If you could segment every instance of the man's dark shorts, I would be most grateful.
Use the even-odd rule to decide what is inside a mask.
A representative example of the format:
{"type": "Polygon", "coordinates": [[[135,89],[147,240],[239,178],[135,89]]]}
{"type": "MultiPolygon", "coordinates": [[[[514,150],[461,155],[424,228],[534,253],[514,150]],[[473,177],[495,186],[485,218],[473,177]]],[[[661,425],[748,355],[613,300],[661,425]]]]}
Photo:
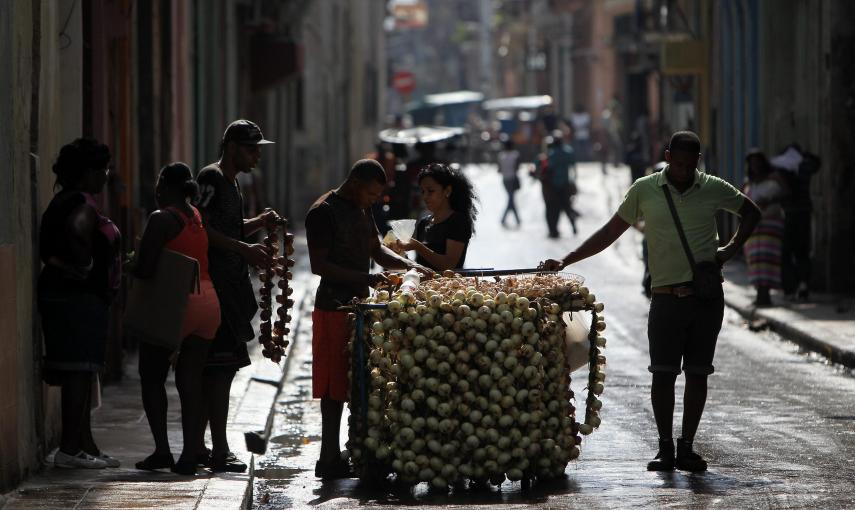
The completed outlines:
{"type": "Polygon", "coordinates": [[[679,374],[681,370],[688,374],[707,375],[714,373],[713,361],[717,339],[723,319],[724,305],[723,297],[710,300],[702,300],[692,296],[681,297],[665,294],[653,294],[649,313],[648,326],[649,347],[651,363],[648,368],[650,372],[679,374]]]}

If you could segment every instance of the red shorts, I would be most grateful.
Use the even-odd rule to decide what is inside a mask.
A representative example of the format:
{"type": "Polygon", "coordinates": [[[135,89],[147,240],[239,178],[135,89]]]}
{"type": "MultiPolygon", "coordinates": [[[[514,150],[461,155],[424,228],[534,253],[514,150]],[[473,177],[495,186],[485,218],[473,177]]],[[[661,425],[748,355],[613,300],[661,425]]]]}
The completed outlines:
{"type": "Polygon", "coordinates": [[[211,280],[204,279],[200,281],[200,293],[190,293],[181,329],[181,339],[185,338],[191,335],[209,340],[214,338],[221,323],[220,306],[219,301],[211,280]]]}
{"type": "Polygon", "coordinates": [[[313,398],[327,398],[337,401],[344,402],[348,401],[349,387],[348,372],[350,365],[350,355],[348,351],[348,341],[350,333],[347,323],[347,312],[316,310],[312,312],[313,325],[312,330],[313,336],[312,340],[313,360],[312,376],[313,380],[313,398]]]}

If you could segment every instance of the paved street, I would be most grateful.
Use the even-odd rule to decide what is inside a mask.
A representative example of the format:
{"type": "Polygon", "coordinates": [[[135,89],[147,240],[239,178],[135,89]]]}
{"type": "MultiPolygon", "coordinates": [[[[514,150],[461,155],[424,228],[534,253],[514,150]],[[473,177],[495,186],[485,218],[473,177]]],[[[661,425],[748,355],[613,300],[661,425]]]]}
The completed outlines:
{"type": "MultiPolygon", "coordinates": [[[[311,367],[310,322],[303,319],[287,380],[281,394],[269,454],[256,460],[255,508],[348,508],[356,506],[393,507],[419,505],[440,505],[454,508],[485,504],[543,508],[694,507],[745,508],[852,508],[855,504],[855,380],[849,371],[823,363],[770,333],[751,333],[737,314],[727,309],[715,359],[716,373],[710,379],[709,400],[695,446],[710,462],[710,472],[695,475],[648,473],[644,465],[655,453],[656,436],[649,401],[646,315],[648,303],[640,287],[639,234],[630,230],[610,250],[571,269],[585,276],[588,285],[606,305],[608,367],[601,428],[583,440],[581,457],[568,466],[564,480],[522,491],[518,483],[507,482],[499,489],[438,494],[421,485],[414,490],[362,488],[356,479],[324,484],[314,478],[313,467],[319,450],[320,418],[318,402],[311,400],[311,367]]],[[[575,205],[582,214],[579,238],[573,238],[565,218],[560,225],[562,239],[547,240],[539,185],[526,179],[518,196],[523,222],[521,229],[504,230],[497,221],[504,206],[504,194],[498,174],[491,167],[469,167],[481,199],[481,212],[467,261],[468,267],[530,267],[547,256],[558,257],[601,225],[615,208],[628,184],[628,171],[611,169],[605,177],[597,165],[583,165],[579,172],[580,195],[575,205]]],[[[573,388],[581,392],[586,373],[575,373],[573,388]]],[[[679,434],[680,401],[678,397],[675,432],[679,434]]],[[[678,379],[678,396],[683,391],[678,379]]]]}

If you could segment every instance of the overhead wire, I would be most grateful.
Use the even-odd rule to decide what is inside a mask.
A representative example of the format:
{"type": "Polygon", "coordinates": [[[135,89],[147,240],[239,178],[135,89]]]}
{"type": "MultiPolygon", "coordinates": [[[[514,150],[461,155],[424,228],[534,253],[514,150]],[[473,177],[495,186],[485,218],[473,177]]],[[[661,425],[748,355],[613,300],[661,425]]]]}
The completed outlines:
{"type": "Polygon", "coordinates": [[[66,29],[67,29],[77,4],[77,0],[73,0],[73,1],[59,34],[60,41],[61,41],[59,49],[62,50],[66,49],[72,45],[73,41],[70,36],[66,33],[66,29]]]}

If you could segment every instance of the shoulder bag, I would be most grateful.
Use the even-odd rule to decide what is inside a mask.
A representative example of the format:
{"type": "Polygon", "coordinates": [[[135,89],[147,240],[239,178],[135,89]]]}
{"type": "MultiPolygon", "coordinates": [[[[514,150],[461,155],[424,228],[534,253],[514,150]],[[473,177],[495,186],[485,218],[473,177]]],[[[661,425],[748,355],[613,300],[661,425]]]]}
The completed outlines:
{"type": "Polygon", "coordinates": [[[199,265],[197,260],[169,249],[164,248],[159,256],[155,273],[152,277],[144,279],[131,277],[123,320],[125,332],[146,342],[175,350],[182,344],[181,328],[190,293],[198,291],[200,283],[199,265]]]}
{"type": "Polygon", "coordinates": [[[717,298],[722,295],[722,279],[721,269],[717,262],[713,261],[704,261],[696,263],[689,247],[669,189],[666,184],[662,186],[673,219],[683,248],[692,269],[693,275],[693,281],[692,283],[694,295],[700,299],[708,300],[717,298]]]}

